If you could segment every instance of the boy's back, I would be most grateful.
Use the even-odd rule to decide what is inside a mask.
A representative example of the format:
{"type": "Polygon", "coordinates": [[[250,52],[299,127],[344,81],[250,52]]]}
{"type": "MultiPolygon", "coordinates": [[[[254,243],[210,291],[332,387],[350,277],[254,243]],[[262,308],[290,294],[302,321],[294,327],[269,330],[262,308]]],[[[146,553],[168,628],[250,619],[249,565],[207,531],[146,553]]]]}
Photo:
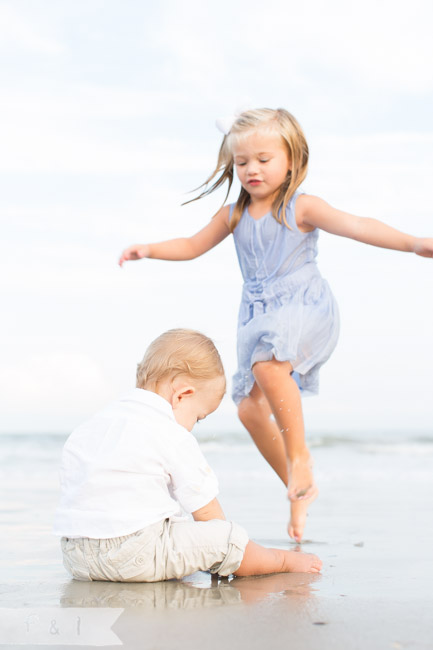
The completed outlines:
{"type": "Polygon", "coordinates": [[[78,537],[105,538],[127,535],[163,519],[181,514],[179,504],[188,512],[193,512],[210,502],[218,493],[217,479],[203,456],[193,435],[176,422],[170,404],[157,393],[137,388],[127,396],[113,403],[73,431],[64,448],[60,473],[62,496],[56,515],[54,530],[56,534],[70,538],[78,537]]]}

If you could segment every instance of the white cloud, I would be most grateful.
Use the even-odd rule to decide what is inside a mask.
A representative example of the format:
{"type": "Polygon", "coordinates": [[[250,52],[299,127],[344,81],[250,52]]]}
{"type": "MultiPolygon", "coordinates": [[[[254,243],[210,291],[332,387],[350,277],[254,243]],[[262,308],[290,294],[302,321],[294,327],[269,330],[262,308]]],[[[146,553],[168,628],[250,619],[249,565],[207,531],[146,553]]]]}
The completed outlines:
{"type": "Polygon", "coordinates": [[[431,213],[428,195],[429,180],[433,173],[433,131],[421,133],[409,132],[364,134],[362,136],[334,134],[325,136],[316,135],[310,141],[310,170],[306,183],[307,191],[327,198],[330,202],[337,201],[336,207],[367,216],[391,220],[391,224],[409,232],[415,228],[414,234],[427,235],[431,228],[431,213]]]}
{"type": "Polygon", "coordinates": [[[40,54],[51,55],[56,55],[63,51],[63,46],[57,39],[50,35],[45,33],[43,28],[31,22],[28,16],[18,10],[16,4],[8,3],[2,3],[0,6],[0,49],[4,51],[17,49],[40,54]]]}
{"type": "MultiPolygon", "coordinates": [[[[267,105],[288,102],[309,114],[311,169],[305,189],[348,211],[379,217],[404,230],[428,235],[431,229],[430,180],[433,171],[432,132],[410,133],[420,127],[412,111],[399,133],[368,133],[371,124],[363,125],[363,136],[344,135],[334,117],[382,101],[391,103],[396,92],[406,99],[414,93],[431,91],[432,45],[430,27],[433,8],[427,2],[399,3],[368,1],[359,7],[336,1],[299,4],[277,1],[210,4],[166,2],[159,6],[153,42],[141,44],[146,62],[146,83],[133,56],[129,68],[112,66],[112,80],[100,82],[102,56],[91,72],[98,81],[93,85],[83,61],[76,59],[73,72],[52,56],[53,72],[36,71],[30,87],[24,62],[16,61],[17,87],[4,88],[0,109],[0,169],[12,180],[0,197],[4,219],[0,264],[2,319],[0,390],[8,404],[11,426],[14,410],[25,428],[21,407],[22,395],[28,396],[27,428],[51,419],[53,400],[58,406],[52,428],[66,428],[65,420],[80,419],[133,382],[133,368],[146,343],[163,330],[178,324],[195,327],[215,336],[229,375],[235,368],[236,313],[241,281],[231,241],[226,242],[200,260],[180,265],[148,260],[117,270],[116,259],[122,248],[133,241],[153,241],[198,231],[220,205],[222,194],[180,209],[181,193],[200,183],[215,165],[219,136],[212,126],[214,116],[231,110],[244,93],[267,105]],[[186,126],[173,137],[167,134],[167,114],[186,126]],[[151,138],[145,130],[152,119],[151,138]]],[[[322,373],[322,396],[306,403],[307,419],[313,428],[330,430],[378,424],[391,428],[401,423],[421,429],[432,420],[429,379],[432,356],[429,296],[433,294],[431,261],[382,251],[322,234],[319,264],[340,301],[343,323],[341,343],[322,373]]],[[[52,54],[82,46],[95,14],[87,12],[88,31],[78,29],[79,13],[87,4],[57,5],[57,16],[36,20],[10,3],[0,8],[6,52],[29,51],[52,54]],[[67,38],[57,36],[66,17],[70,26],[67,38]]],[[[123,35],[109,22],[102,24],[101,48],[113,37],[121,50],[123,35]]],[[[224,414],[231,414],[223,426],[237,426],[233,407],[226,402],[224,414]]]]}
{"type": "Polygon", "coordinates": [[[131,89],[113,84],[108,86],[75,84],[67,87],[60,85],[55,92],[45,87],[29,88],[9,88],[3,95],[0,107],[0,120],[27,121],[34,123],[41,121],[51,125],[53,120],[65,123],[71,119],[99,120],[140,118],[145,125],[145,118],[159,116],[162,112],[169,114],[171,105],[186,102],[186,96],[180,92],[159,90],[158,91],[131,89]]]}
{"type": "Polygon", "coordinates": [[[206,168],[209,163],[208,157],[192,156],[185,155],[185,146],[183,142],[161,138],[149,140],[143,145],[126,142],[110,142],[107,137],[99,137],[94,134],[86,134],[77,129],[71,129],[66,125],[56,125],[45,120],[34,124],[15,124],[3,125],[2,146],[0,157],[0,172],[28,172],[94,174],[128,173],[167,172],[178,170],[188,171],[206,168]]]}
{"type": "Polygon", "coordinates": [[[3,362],[0,368],[0,392],[2,396],[2,417],[15,415],[18,420],[27,414],[38,416],[46,414],[51,416],[64,414],[68,416],[75,413],[90,413],[95,407],[106,403],[112,396],[112,388],[97,360],[79,352],[69,353],[65,351],[50,352],[44,349],[43,353],[33,353],[24,358],[3,362]]]}
{"type": "Polygon", "coordinates": [[[164,29],[154,35],[156,44],[171,53],[171,61],[180,80],[186,84],[200,84],[213,99],[225,89],[231,95],[245,91],[246,84],[258,94],[278,84],[284,97],[303,88],[308,89],[309,101],[316,102],[314,84],[329,84],[332,95],[344,96],[352,81],[369,91],[425,92],[433,90],[433,77],[429,63],[433,55],[431,29],[433,6],[424,0],[416,0],[409,5],[405,2],[367,0],[360,5],[337,0],[290,4],[285,0],[269,0],[265,7],[258,1],[239,2],[234,5],[227,0],[221,1],[217,7],[194,0],[181,4],[171,1],[164,17],[164,29]]]}

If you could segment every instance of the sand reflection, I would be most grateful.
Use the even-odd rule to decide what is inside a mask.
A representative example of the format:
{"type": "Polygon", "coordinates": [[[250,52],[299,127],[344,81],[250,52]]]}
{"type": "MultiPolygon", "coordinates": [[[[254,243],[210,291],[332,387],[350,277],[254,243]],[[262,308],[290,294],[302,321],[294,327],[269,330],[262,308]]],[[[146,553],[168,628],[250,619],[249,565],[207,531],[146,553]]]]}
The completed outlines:
{"type": "Polygon", "coordinates": [[[230,605],[254,603],[268,599],[282,599],[295,596],[299,600],[308,600],[314,596],[313,584],[322,578],[318,574],[277,574],[265,576],[226,579],[213,577],[208,573],[199,572],[181,580],[175,580],[153,583],[125,583],[69,581],[63,588],[60,598],[60,606],[65,607],[101,607],[132,608],[137,607],[156,610],[164,610],[212,608],[230,605]]]}

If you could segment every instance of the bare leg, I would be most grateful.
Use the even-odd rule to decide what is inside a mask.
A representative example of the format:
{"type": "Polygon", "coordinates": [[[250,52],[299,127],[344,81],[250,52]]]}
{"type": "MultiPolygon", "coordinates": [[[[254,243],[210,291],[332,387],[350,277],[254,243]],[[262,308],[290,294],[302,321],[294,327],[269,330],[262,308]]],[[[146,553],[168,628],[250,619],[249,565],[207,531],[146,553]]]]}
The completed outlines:
{"type": "Polygon", "coordinates": [[[234,575],[241,576],[262,575],[276,573],[304,572],[307,573],[319,573],[322,567],[322,562],[318,557],[312,554],[306,554],[295,551],[288,551],[280,549],[268,548],[263,547],[253,542],[249,541],[246,547],[243,559],[239,568],[234,575]]]}
{"type": "Polygon", "coordinates": [[[265,396],[256,383],[255,383],[248,398],[243,399],[239,406],[238,411],[239,418],[250,434],[253,440],[261,453],[287,487],[288,485],[288,470],[286,452],[283,436],[276,422],[271,419],[272,411],[265,396]]]}
{"type": "Polygon", "coordinates": [[[249,397],[244,399],[239,406],[239,416],[262,454],[287,487],[289,484],[289,497],[291,501],[291,520],[288,528],[290,536],[297,541],[301,540],[306,520],[308,505],[317,497],[318,491],[313,480],[311,468],[311,459],[305,443],[301,401],[298,386],[290,375],[292,368],[291,363],[273,361],[256,363],[253,369],[256,380],[249,397]],[[269,419],[273,412],[275,422],[269,419]]]}
{"type": "Polygon", "coordinates": [[[288,493],[291,500],[306,498],[312,495],[314,483],[312,474],[310,454],[306,445],[300,393],[296,381],[291,377],[292,367],[289,362],[279,362],[274,359],[270,361],[256,363],[252,369],[257,383],[268,402],[283,438],[289,464],[289,488],[288,493]]]}

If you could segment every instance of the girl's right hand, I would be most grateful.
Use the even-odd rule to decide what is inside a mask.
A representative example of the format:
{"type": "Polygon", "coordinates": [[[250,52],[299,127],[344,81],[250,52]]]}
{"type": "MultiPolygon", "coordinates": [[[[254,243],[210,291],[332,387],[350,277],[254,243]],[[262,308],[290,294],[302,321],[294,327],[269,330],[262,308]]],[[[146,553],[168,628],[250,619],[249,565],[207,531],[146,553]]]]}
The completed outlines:
{"type": "Polygon", "coordinates": [[[121,267],[125,261],[133,261],[141,259],[149,256],[150,252],[150,246],[146,244],[136,244],[129,247],[123,251],[118,262],[121,267]]]}

